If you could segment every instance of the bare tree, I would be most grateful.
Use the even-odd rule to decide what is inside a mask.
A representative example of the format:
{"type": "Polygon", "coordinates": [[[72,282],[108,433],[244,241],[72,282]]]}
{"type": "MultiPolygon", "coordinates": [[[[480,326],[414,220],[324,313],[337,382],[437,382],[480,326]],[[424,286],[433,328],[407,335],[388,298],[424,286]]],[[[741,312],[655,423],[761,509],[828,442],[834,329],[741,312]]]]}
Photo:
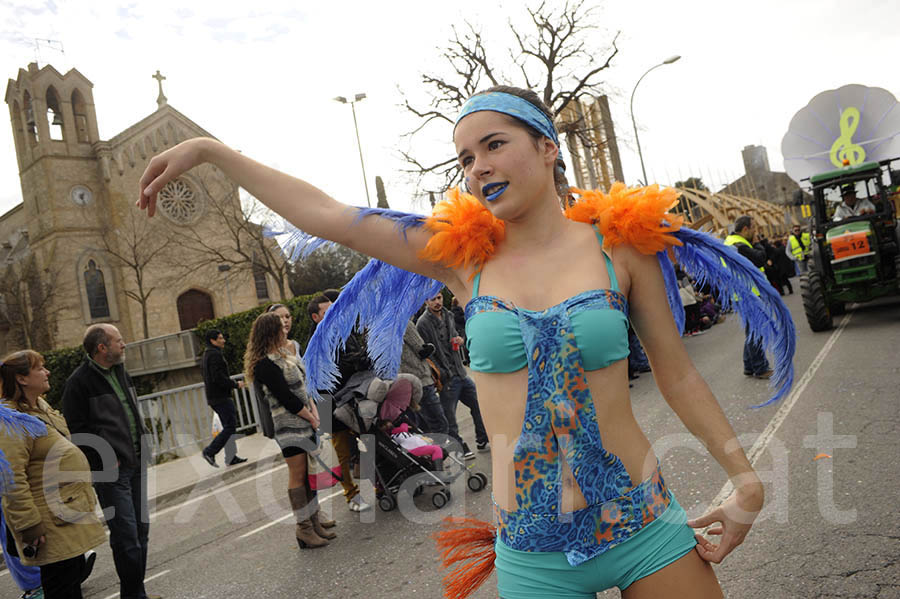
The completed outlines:
{"type": "MultiPolygon", "coordinates": [[[[61,310],[59,299],[67,294],[58,267],[41,268],[36,256],[27,248],[12,260],[7,259],[0,282],[0,320],[8,330],[7,335],[7,347],[14,346],[34,349],[39,351],[52,349],[58,315],[61,310]]],[[[54,260],[49,260],[48,264],[54,264],[54,260]]]]}
{"type": "Polygon", "coordinates": [[[296,262],[291,268],[290,281],[291,290],[296,295],[304,295],[318,292],[331,288],[339,288],[346,284],[353,276],[367,264],[369,257],[340,245],[321,247],[304,259],[296,262]]]}
{"type": "Polygon", "coordinates": [[[277,242],[265,234],[265,224],[275,224],[276,216],[252,196],[239,197],[239,188],[227,181],[221,181],[207,174],[198,176],[196,180],[208,199],[207,205],[213,216],[200,224],[180,228],[173,240],[185,249],[181,268],[187,272],[195,272],[199,269],[210,265],[221,266],[228,265],[227,277],[234,278],[247,272],[266,275],[274,281],[281,301],[288,299],[290,266],[277,242]],[[212,236],[209,230],[209,222],[216,222],[217,228],[212,236]]]}
{"type": "MultiPolygon", "coordinates": [[[[514,44],[504,49],[489,49],[479,29],[466,21],[459,27],[453,26],[451,39],[441,52],[447,70],[441,74],[425,73],[420,76],[429,97],[428,106],[420,107],[405,96],[403,106],[421,122],[404,136],[411,140],[422,132],[435,126],[452,127],[456,113],[469,96],[486,87],[505,84],[534,89],[557,118],[569,102],[585,94],[602,94],[606,91],[600,76],[618,52],[616,33],[607,47],[601,48],[589,41],[604,35],[598,17],[599,7],[586,0],[567,0],[560,6],[554,2],[542,2],[533,8],[526,8],[529,23],[527,29],[508,21],[514,44]]],[[[413,176],[420,188],[445,190],[459,180],[459,169],[455,157],[425,159],[411,150],[400,153],[409,166],[406,172],[413,176]]],[[[587,145],[595,143],[577,121],[566,125],[563,132],[578,135],[587,145]]]]}
{"type": "Polygon", "coordinates": [[[159,276],[164,269],[160,267],[161,261],[173,244],[171,235],[161,227],[155,226],[136,209],[129,209],[123,221],[115,226],[107,222],[102,233],[102,248],[111,259],[126,272],[126,280],[130,278],[133,287],[126,286],[123,293],[141,307],[143,338],[150,338],[148,311],[149,298],[158,287],[165,286],[174,281],[174,276],[159,276]],[[152,269],[153,277],[148,276],[148,268],[152,269]]]}

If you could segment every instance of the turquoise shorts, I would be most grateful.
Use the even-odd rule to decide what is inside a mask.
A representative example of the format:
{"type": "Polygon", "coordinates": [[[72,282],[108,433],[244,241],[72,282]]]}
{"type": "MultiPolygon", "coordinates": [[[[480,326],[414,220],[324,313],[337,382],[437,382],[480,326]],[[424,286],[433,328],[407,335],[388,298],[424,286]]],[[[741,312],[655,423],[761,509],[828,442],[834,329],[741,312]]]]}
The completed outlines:
{"type": "Polygon", "coordinates": [[[526,552],[512,549],[498,540],[495,545],[498,592],[501,599],[543,599],[549,597],[561,599],[595,599],[595,593],[614,587],[624,589],[636,581],[651,574],[684,556],[696,546],[694,530],[688,526],[686,514],[673,495],[670,505],[662,515],[644,527],[628,540],[575,567],[571,566],[562,552],[526,552]]]}

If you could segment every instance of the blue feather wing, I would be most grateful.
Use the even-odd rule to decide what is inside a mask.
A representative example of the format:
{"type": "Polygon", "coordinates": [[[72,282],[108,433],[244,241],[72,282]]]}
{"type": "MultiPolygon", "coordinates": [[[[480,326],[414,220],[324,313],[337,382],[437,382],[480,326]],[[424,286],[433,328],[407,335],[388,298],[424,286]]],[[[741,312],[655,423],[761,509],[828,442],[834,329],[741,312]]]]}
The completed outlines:
{"type": "MultiPolygon", "coordinates": [[[[442,289],[442,283],[373,259],[343,288],[337,300],[328,310],[309,341],[304,357],[309,393],[318,398],[318,391],[332,390],[339,380],[340,373],[336,362],[337,354],[355,329],[366,331],[368,353],[378,375],[384,378],[394,378],[399,366],[403,337],[408,321],[428,297],[432,297],[442,289]]],[[[287,235],[286,239],[281,242],[292,260],[302,259],[317,249],[335,243],[303,232],[285,221],[282,230],[267,229],[266,234],[271,237],[287,235]]],[[[400,233],[404,235],[411,228],[421,227],[425,221],[425,216],[380,208],[353,208],[357,213],[357,220],[370,216],[377,216],[394,221],[400,233]]]]}
{"type": "MultiPolygon", "coordinates": [[[[266,237],[281,238],[279,241],[291,261],[297,261],[305,258],[318,249],[324,247],[335,246],[335,242],[305,232],[285,220],[280,228],[265,226],[263,232],[266,237]]],[[[366,208],[359,207],[351,209],[357,210],[357,221],[367,216],[378,216],[395,221],[400,231],[404,234],[411,227],[419,227],[424,223],[425,217],[421,215],[379,208],[366,208]]]]}
{"type": "MultiPolygon", "coordinates": [[[[33,416],[0,405],[0,434],[18,436],[40,437],[47,433],[44,422],[33,416]]],[[[4,495],[11,487],[13,480],[13,474],[11,468],[2,451],[0,451],[0,496],[4,495]]]]}
{"type": "Polygon", "coordinates": [[[402,338],[409,320],[428,298],[439,293],[444,284],[421,275],[412,273],[377,260],[373,259],[343,288],[337,300],[329,309],[311,337],[304,356],[309,393],[318,398],[318,390],[333,390],[339,379],[339,371],[335,361],[338,352],[355,328],[366,331],[368,354],[379,377],[391,379],[396,376],[402,350],[402,338]]]}
{"type": "Polygon", "coordinates": [[[679,291],[678,284],[674,269],[666,251],[659,251],[657,256],[662,272],[666,290],[667,299],[672,312],[678,334],[682,336],[685,326],[685,314],[679,291]]]}
{"type": "Polygon", "coordinates": [[[725,309],[733,309],[740,317],[742,322],[753,338],[761,342],[762,346],[773,354],[774,362],[774,373],[770,385],[775,391],[772,398],[756,407],[764,406],[781,399],[790,391],[794,379],[793,358],[796,347],[796,335],[793,318],[777,292],[768,281],[762,272],[732,247],[724,245],[722,241],[707,234],[683,228],[673,234],[685,244],[674,248],[676,259],[685,271],[697,280],[699,285],[709,284],[716,292],[717,298],[725,309]],[[755,287],[759,295],[752,292],[755,287]]]}

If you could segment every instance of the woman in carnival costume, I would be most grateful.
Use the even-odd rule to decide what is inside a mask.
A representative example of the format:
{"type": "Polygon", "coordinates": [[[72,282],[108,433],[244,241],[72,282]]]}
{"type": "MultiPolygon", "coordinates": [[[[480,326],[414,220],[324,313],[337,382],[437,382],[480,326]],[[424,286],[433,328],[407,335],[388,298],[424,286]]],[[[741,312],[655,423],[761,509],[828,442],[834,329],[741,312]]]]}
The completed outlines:
{"type": "Polygon", "coordinates": [[[776,358],[774,402],[791,388],[794,332],[790,314],[756,268],[720,241],[680,226],[680,219],[665,212],[677,202],[677,191],[655,187],[629,189],[618,183],[607,193],[569,189],[550,112],[533,92],[501,86],[472,96],[463,107],[454,130],[454,142],[469,194],[453,190],[429,218],[387,210],[346,207],[309,184],[263,166],[211,139],[191,139],[153,158],[141,179],[139,205],[153,215],[157,191],[192,167],[208,161],[291,223],[295,259],[331,240],[375,257],[347,286],[315,332],[305,354],[310,389],[327,389],[336,378],[333,354],[357,325],[369,330],[369,352],[381,377],[395,375],[407,319],[445,284],[456,297],[466,298],[468,346],[486,427],[491,435],[495,524],[459,519],[438,536],[446,564],[457,566],[444,578],[447,597],[466,597],[497,568],[499,595],[505,599],[544,597],[587,598],[617,585],[626,598],[723,596],[709,562],[717,563],[742,542],[763,504],[763,488],[712,393],[691,363],[679,337],[684,317],[669,253],[699,282],[709,281],[776,358]],[[649,441],[634,419],[629,400],[627,368],[629,320],[641,338],[661,392],[676,414],[726,471],[736,490],[724,503],[690,523],[665,483],[649,441]],[[712,526],[708,534],[722,536],[716,545],[691,529],[712,526]]]}

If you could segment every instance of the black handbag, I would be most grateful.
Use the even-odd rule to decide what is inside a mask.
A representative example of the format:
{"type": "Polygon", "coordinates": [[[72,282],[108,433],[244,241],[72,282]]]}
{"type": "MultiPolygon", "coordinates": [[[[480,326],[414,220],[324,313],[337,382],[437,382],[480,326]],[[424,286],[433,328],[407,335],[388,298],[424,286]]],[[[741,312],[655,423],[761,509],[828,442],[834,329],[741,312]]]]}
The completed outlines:
{"type": "Polygon", "coordinates": [[[254,380],[253,385],[253,389],[257,408],[258,420],[258,425],[263,435],[268,438],[273,439],[275,435],[274,423],[268,401],[266,401],[262,386],[258,381],[254,380]]]}

